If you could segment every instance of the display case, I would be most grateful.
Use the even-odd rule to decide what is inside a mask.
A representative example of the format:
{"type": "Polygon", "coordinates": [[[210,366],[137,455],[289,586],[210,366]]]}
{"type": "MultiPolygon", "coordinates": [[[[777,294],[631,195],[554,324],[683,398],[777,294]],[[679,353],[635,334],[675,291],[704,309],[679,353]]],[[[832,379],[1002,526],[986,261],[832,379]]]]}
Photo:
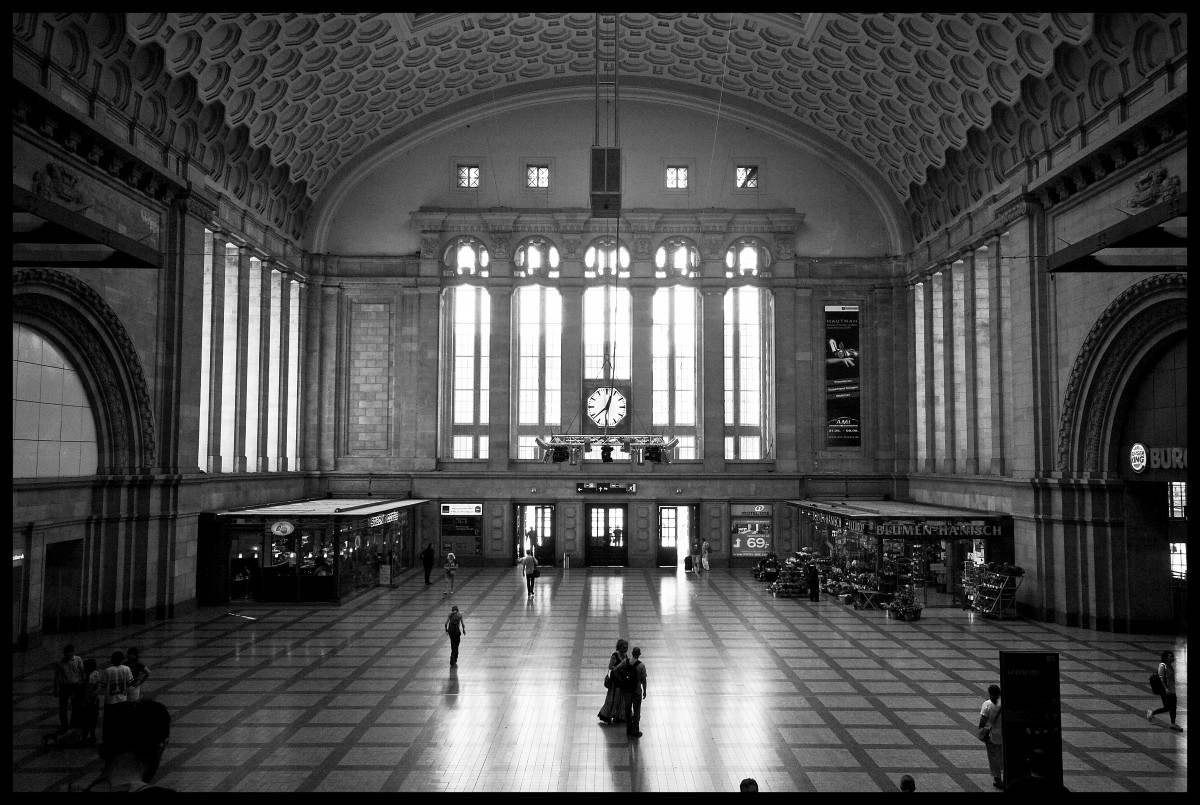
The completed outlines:
{"type": "Polygon", "coordinates": [[[1016,617],[1016,594],[1023,580],[1023,574],[1005,573],[984,570],[979,573],[974,592],[973,608],[987,616],[1003,619],[1016,617]]]}
{"type": "Polygon", "coordinates": [[[962,588],[963,592],[962,607],[965,609],[972,607],[975,598],[980,572],[979,566],[972,560],[969,559],[964,561],[962,575],[962,588]]]}

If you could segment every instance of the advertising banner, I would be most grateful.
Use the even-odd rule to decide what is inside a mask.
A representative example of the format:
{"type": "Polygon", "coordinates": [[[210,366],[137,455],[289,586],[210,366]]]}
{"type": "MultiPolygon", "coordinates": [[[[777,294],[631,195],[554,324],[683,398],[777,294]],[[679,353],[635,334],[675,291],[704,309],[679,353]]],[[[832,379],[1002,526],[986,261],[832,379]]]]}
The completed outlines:
{"type": "Polygon", "coordinates": [[[861,412],[859,307],[855,305],[825,305],[826,360],[826,448],[861,447],[861,412]]]}
{"type": "Polygon", "coordinates": [[[731,554],[733,558],[750,557],[764,557],[774,550],[772,529],[773,515],[773,504],[734,504],[730,506],[731,536],[731,554]]]}

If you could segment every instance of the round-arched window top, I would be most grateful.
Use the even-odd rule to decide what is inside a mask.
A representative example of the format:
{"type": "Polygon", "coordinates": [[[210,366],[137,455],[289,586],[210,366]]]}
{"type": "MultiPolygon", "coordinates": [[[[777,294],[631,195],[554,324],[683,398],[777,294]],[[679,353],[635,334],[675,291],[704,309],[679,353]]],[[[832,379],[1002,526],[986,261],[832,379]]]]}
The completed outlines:
{"type": "Polygon", "coordinates": [[[444,252],[443,259],[444,265],[459,275],[472,276],[487,276],[487,267],[489,263],[489,254],[486,246],[477,238],[470,236],[461,236],[452,240],[447,246],[444,252]]]}
{"type": "Polygon", "coordinates": [[[584,260],[587,276],[611,276],[619,273],[623,276],[627,275],[630,264],[630,256],[629,251],[625,244],[619,242],[615,237],[603,236],[592,241],[586,250],[584,260]]]}
{"type": "Polygon", "coordinates": [[[525,276],[557,276],[560,259],[559,251],[552,241],[542,236],[533,236],[524,239],[517,248],[514,255],[514,263],[518,271],[525,276]]]}
{"type": "Polygon", "coordinates": [[[691,239],[680,236],[666,239],[658,248],[655,255],[655,264],[659,278],[668,276],[681,277],[688,277],[695,276],[700,264],[699,250],[691,239]]]}
{"type": "Polygon", "coordinates": [[[725,260],[727,269],[726,276],[731,277],[739,276],[744,277],[760,276],[767,272],[771,264],[771,254],[769,248],[757,238],[751,237],[743,237],[732,243],[727,251],[725,260]]]}

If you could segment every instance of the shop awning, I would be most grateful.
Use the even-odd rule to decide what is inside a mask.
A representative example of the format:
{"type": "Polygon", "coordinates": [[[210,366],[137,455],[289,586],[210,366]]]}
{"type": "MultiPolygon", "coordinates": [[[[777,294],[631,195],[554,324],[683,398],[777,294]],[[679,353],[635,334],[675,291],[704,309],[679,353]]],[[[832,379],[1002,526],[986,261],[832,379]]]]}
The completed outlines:
{"type": "Polygon", "coordinates": [[[1000,536],[1011,530],[1011,516],[992,512],[963,509],[922,503],[886,500],[830,499],[790,500],[785,503],[799,507],[802,516],[806,516],[821,524],[836,528],[844,528],[864,535],[904,539],[983,538],[1000,536]]]}
{"type": "Polygon", "coordinates": [[[323,498],[317,499],[285,502],[263,506],[235,509],[218,513],[217,517],[251,517],[255,516],[274,517],[300,517],[345,516],[358,517],[369,516],[423,503],[429,499],[394,499],[384,500],[369,498],[323,498]]]}

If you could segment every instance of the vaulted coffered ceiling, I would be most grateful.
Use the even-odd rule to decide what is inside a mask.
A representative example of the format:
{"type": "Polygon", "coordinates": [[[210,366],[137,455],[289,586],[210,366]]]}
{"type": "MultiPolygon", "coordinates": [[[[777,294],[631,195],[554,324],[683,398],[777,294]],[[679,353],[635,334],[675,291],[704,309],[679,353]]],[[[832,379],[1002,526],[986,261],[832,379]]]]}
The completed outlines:
{"type": "MultiPolygon", "coordinates": [[[[627,13],[619,16],[621,86],[708,98],[833,139],[875,171],[902,201],[926,179],[926,170],[944,165],[949,151],[966,147],[969,130],[989,127],[995,106],[1016,103],[1023,79],[1050,74],[1059,44],[1077,45],[1092,37],[1092,13],[830,14],[627,13]]],[[[162,13],[144,12],[125,15],[125,34],[138,45],[159,45],[166,73],[194,78],[199,102],[221,105],[226,125],[246,128],[251,146],[268,150],[272,164],[288,168],[293,182],[306,182],[309,196],[316,199],[341,169],[389,142],[503,93],[506,97],[593,85],[596,65],[596,20],[592,13],[513,14],[162,13]]]]}

